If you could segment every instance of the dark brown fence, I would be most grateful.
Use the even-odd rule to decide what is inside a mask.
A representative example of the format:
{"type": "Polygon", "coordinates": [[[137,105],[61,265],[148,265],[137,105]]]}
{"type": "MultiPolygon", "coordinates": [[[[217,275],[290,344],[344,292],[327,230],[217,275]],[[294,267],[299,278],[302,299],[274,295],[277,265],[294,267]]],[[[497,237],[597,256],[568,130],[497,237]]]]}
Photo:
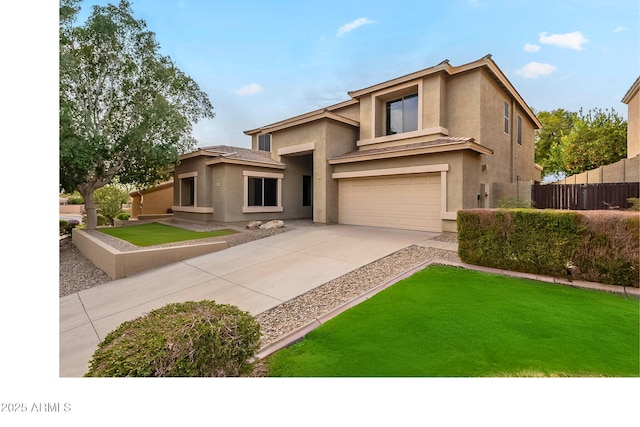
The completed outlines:
{"type": "Polygon", "coordinates": [[[600,184],[558,184],[536,185],[532,186],[532,201],[535,207],[541,209],[549,208],[554,209],[581,210],[626,209],[632,205],[626,199],[640,197],[640,183],[602,183],[600,184]]]}

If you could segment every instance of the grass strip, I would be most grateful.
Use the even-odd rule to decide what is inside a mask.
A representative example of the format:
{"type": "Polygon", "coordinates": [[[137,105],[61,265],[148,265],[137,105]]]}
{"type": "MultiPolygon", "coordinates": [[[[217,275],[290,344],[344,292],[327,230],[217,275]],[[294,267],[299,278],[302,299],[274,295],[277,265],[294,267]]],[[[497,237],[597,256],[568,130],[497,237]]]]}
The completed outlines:
{"type": "Polygon", "coordinates": [[[331,320],[308,334],[304,340],[274,354],[267,359],[270,376],[297,377],[502,377],[507,376],[636,377],[640,375],[639,303],[637,299],[587,290],[443,266],[432,266],[402,281],[331,320]]]}
{"type": "Polygon", "coordinates": [[[98,231],[123,240],[137,246],[147,246],[199,239],[222,236],[236,233],[236,231],[227,229],[204,232],[193,231],[158,223],[150,223],[123,227],[103,228],[99,229],[98,231]]]}

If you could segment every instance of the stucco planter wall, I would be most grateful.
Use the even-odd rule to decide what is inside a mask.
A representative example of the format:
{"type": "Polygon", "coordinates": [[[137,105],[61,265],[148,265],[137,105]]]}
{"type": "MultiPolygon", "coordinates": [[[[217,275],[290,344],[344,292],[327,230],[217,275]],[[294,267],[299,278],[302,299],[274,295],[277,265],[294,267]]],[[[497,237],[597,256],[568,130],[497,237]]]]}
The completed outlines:
{"type": "Polygon", "coordinates": [[[72,235],[73,242],[83,255],[93,262],[96,266],[105,272],[113,280],[129,276],[147,270],[171,263],[218,251],[228,247],[228,242],[224,241],[212,242],[191,245],[139,250],[122,252],[112,247],[81,229],[75,228],[72,235]]]}
{"type": "Polygon", "coordinates": [[[59,213],[62,214],[84,214],[85,212],[85,206],[84,204],[74,205],[69,204],[67,205],[59,205],[59,213]]]}

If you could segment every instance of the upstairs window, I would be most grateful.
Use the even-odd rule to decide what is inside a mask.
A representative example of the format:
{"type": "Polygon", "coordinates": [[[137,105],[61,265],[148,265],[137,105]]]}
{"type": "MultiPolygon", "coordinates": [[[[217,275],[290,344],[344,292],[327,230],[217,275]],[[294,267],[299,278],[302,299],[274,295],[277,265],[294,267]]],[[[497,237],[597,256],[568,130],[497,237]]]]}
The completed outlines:
{"type": "Polygon", "coordinates": [[[404,97],[386,102],[386,134],[391,135],[418,130],[418,94],[411,94],[404,97]]]}
{"type": "Polygon", "coordinates": [[[523,117],[519,116],[517,118],[517,143],[520,145],[522,145],[522,118],[523,117]]]}
{"type": "Polygon", "coordinates": [[[509,134],[509,105],[506,101],[504,104],[504,132],[505,134],[509,134]]]}
{"type": "Polygon", "coordinates": [[[271,151],[271,134],[265,134],[263,135],[259,135],[258,138],[258,150],[269,152],[271,151]]]}

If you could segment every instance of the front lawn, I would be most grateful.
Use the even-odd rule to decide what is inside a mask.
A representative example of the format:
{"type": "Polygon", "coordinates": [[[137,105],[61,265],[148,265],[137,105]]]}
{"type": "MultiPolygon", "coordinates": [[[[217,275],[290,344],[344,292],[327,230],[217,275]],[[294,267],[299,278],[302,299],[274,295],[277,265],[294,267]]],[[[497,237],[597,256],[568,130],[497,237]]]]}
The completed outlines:
{"type": "Polygon", "coordinates": [[[299,377],[424,377],[587,376],[640,377],[639,301],[633,298],[545,283],[494,275],[445,266],[431,266],[334,318],[310,333],[301,342],[275,353],[266,360],[270,376],[299,377]]]}
{"type": "Polygon", "coordinates": [[[227,235],[236,233],[236,231],[227,229],[204,232],[199,232],[193,231],[158,223],[149,223],[145,224],[122,227],[106,228],[101,228],[98,231],[126,241],[137,246],[148,246],[162,244],[227,235]]]}

